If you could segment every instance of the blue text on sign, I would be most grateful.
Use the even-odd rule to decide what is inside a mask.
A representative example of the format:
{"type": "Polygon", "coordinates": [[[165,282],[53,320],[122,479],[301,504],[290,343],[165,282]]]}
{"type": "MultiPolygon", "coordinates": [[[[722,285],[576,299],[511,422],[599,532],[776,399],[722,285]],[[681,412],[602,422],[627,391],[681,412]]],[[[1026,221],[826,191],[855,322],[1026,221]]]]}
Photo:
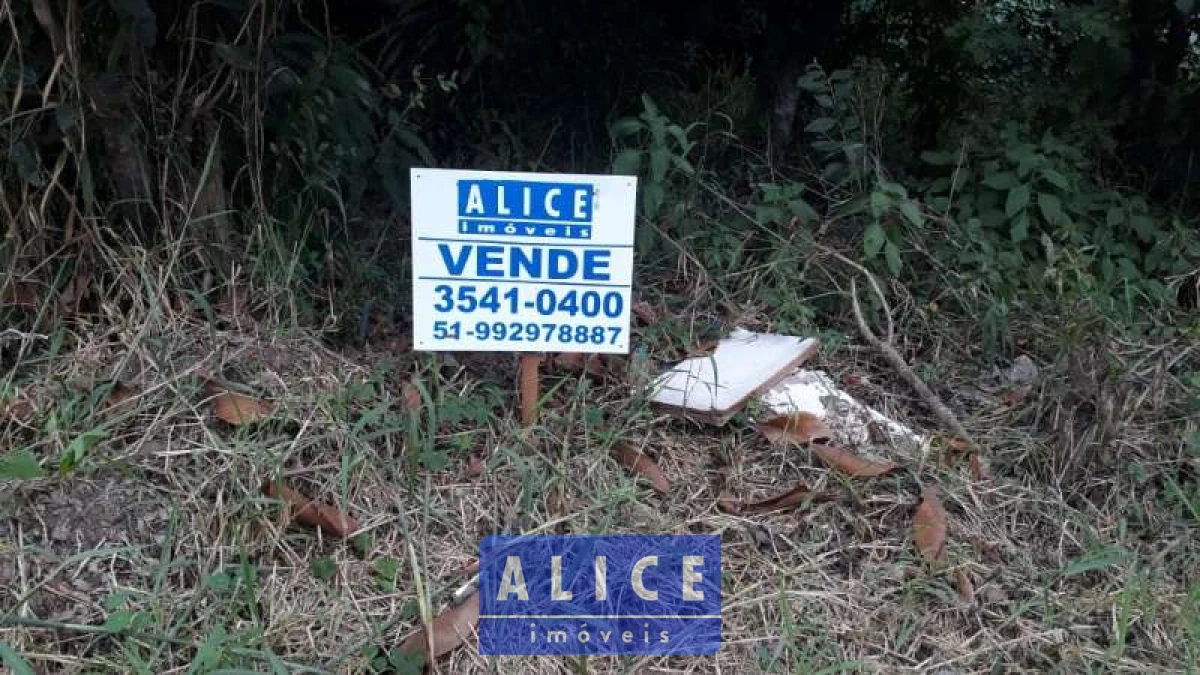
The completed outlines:
{"type": "Polygon", "coordinates": [[[720,537],[716,535],[618,536],[488,536],[480,546],[480,653],[487,655],[512,654],[711,654],[719,650],[721,626],[720,537]]]}
{"type": "Polygon", "coordinates": [[[586,184],[491,180],[459,180],[458,185],[459,216],[465,218],[511,219],[568,223],[588,223],[592,222],[593,186],[586,184]]]}
{"type": "Polygon", "coordinates": [[[594,186],[586,184],[550,182],[470,179],[457,181],[459,234],[468,234],[581,239],[591,238],[594,206],[594,186]]]}
{"type": "Polygon", "coordinates": [[[440,243],[437,248],[449,277],[471,276],[482,279],[491,278],[501,279],[556,280],[578,279],[587,282],[605,282],[611,279],[610,265],[611,251],[604,249],[590,249],[581,251],[571,248],[506,246],[502,245],[466,244],[458,246],[456,251],[450,244],[440,243]]]}

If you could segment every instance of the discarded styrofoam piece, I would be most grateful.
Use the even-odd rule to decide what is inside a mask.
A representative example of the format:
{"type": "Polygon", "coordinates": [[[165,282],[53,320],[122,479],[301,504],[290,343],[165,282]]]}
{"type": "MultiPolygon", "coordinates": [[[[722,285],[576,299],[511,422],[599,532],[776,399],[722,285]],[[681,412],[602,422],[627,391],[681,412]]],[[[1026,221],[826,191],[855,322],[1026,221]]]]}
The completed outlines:
{"type": "Polygon", "coordinates": [[[873,439],[869,425],[873,423],[887,432],[894,443],[910,443],[917,447],[924,442],[923,437],[906,426],[891,419],[874,409],[858,401],[837,386],[824,371],[799,370],[782,380],[765,392],[760,399],[773,413],[781,415],[808,412],[818,417],[833,430],[837,441],[852,446],[870,444],[873,439]]]}
{"type": "Polygon", "coordinates": [[[818,345],[817,339],[752,332],[738,327],[727,337],[721,340],[713,353],[684,360],[661,375],[653,384],[652,403],[677,411],[682,415],[720,426],[729,420],[754,397],[760,395],[816,353],[818,345]]]}

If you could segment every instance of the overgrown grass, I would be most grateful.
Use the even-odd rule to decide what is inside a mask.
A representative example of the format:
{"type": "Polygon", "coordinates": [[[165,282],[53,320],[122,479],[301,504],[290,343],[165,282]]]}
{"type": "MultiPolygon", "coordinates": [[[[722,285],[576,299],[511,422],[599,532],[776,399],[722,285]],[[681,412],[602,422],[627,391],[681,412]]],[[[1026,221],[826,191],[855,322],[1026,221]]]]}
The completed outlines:
{"type": "MultiPolygon", "coordinates": [[[[1110,325],[1081,313],[1022,317],[1016,335],[1041,368],[1032,389],[1006,401],[1005,357],[982,350],[972,317],[907,298],[899,281],[888,286],[905,355],[956,408],[984,448],[988,477],[975,478],[963,458],[946,459],[936,442],[911,455],[874,448],[942,489],[951,519],[950,568],[941,574],[927,571],[909,540],[908,517],[917,495],[907,481],[845,482],[806,453],[771,447],[740,421],[716,430],[654,416],[620,378],[598,381],[560,370],[547,376],[540,424],[523,431],[515,421],[514,362],[507,356],[432,357],[402,351],[403,328],[382,326],[365,345],[331,351],[319,334],[295,325],[287,293],[260,294],[247,283],[244,314],[222,304],[163,307],[160,290],[184,286],[146,256],[130,260],[96,313],[79,315],[11,354],[4,399],[31,403],[32,415],[3,422],[4,447],[37,457],[46,477],[4,484],[6,568],[3,639],[36,670],[149,672],[222,668],[368,672],[385,669],[401,638],[448,602],[484,536],[514,525],[528,532],[722,533],[725,543],[725,647],[713,659],[484,660],[467,645],[439,665],[446,671],[614,672],[658,665],[696,671],[839,672],[1071,670],[1185,672],[1194,662],[1198,625],[1195,533],[1200,502],[1195,463],[1195,355],[1183,338],[1125,345],[1110,325]],[[280,521],[278,504],[261,495],[261,480],[275,474],[359,518],[361,534],[346,543],[280,521]],[[195,375],[202,367],[279,404],[276,416],[259,426],[233,428],[214,418],[195,375]],[[734,517],[714,506],[722,488],[754,500],[797,482],[845,492],[847,500],[769,516],[734,517]],[[649,449],[673,482],[672,494],[659,498],[610,459],[606,449],[619,440],[649,449]],[[102,403],[113,378],[135,387],[140,396],[108,410],[102,403]],[[418,383],[425,400],[420,412],[405,407],[401,390],[405,381],[418,383]],[[959,570],[975,585],[975,602],[965,602],[953,588],[959,570]],[[1122,368],[1099,388],[1092,379],[1109,360],[1122,368]],[[468,475],[473,456],[485,457],[481,476],[468,475]]],[[[665,312],[663,322],[639,328],[639,353],[616,363],[645,374],[734,323],[758,330],[826,331],[819,367],[862,380],[852,392],[902,420],[931,429],[936,425],[876,355],[862,347],[834,297],[850,271],[810,248],[805,238],[784,239],[763,262],[712,268],[698,259],[706,253],[675,241],[676,272],[642,280],[639,293],[665,312]]],[[[963,288],[951,309],[986,302],[963,288]]]]}
{"type": "MultiPolygon", "coordinates": [[[[0,587],[0,657],[40,672],[207,672],[223,669],[330,672],[414,672],[395,649],[405,635],[449,604],[484,536],[511,528],[534,533],[721,533],[725,543],[725,647],[712,659],[482,659],[469,643],[438,664],[446,672],[639,672],[644,669],[727,672],[1193,672],[1200,655],[1200,587],[1194,579],[1200,511],[1200,358],[1195,347],[1200,315],[1171,292],[1196,280],[1185,245],[1173,249],[1165,267],[1105,277],[1103,260],[1147,262],[1155,248],[1121,249],[1122,237],[1150,223],[1172,238],[1195,224],[1073,175],[1066,189],[1048,177],[1060,209],[1103,195],[1106,255],[1059,230],[1053,199],[986,219],[986,204],[1021,187],[986,173],[1024,138],[988,139],[976,166],[931,157],[935,171],[977,170],[969,209],[912,167],[885,167],[894,107],[878,73],[814,75],[813,145],[796,166],[774,165],[735,134],[754,125],[748,78],[731,69],[705,95],[645,97],[607,156],[571,157],[571,165],[640,172],[643,188],[636,293],[661,313],[603,379],[549,368],[538,426],[523,430],[515,419],[515,361],[510,355],[414,355],[409,345],[406,224],[347,206],[347,183],[404,175],[399,165],[372,166],[353,153],[311,154],[339,132],[320,123],[324,93],[298,100],[282,131],[263,129],[253,96],[235,100],[218,126],[243,152],[241,163],[217,162],[219,137],[206,136],[194,158],[176,148],[156,158],[157,192],[144,196],[163,237],[135,240],[118,208],[93,210],[81,176],[2,195],[18,236],[6,240],[0,390],[0,587]],[[860,261],[882,277],[893,315],[868,306],[871,323],[895,322],[898,350],[983,445],[981,475],[936,437],[915,451],[872,447],[942,491],[951,521],[948,570],[929,571],[913,547],[908,526],[920,485],[908,480],[846,481],[806,452],[769,446],[742,418],[719,430],[659,416],[638,389],[655,371],[733,327],[820,336],[819,365],[880,410],[933,433],[938,421],[858,335],[846,295],[856,271],[842,259],[860,261]],[[362,527],[350,542],[286,522],[261,482],[280,475],[310,496],[349,511],[362,527]],[[216,418],[201,381],[208,372],[278,404],[271,420],[235,428],[216,418]],[[767,516],[737,517],[716,508],[723,489],[752,501],[799,483],[842,493],[843,499],[767,516]],[[673,484],[662,497],[614,463],[608,450],[619,441],[649,450],[673,484]],[[1003,374],[1020,354],[1038,366],[1033,380],[1016,384],[1003,374]],[[1032,231],[1058,243],[1057,258],[1040,257],[1032,231]],[[975,587],[973,600],[956,590],[963,576],[975,587]],[[407,399],[406,383],[422,394],[419,411],[407,399]],[[114,381],[136,394],[113,402],[114,381]],[[260,144],[272,132],[286,141],[271,149],[260,144]]],[[[484,119],[479,136],[455,148],[466,164],[561,169],[542,119],[523,124],[484,119]]],[[[238,67],[238,58],[262,43],[230,42],[215,78],[181,79],[182,91],[256,90],[262,69],[238,67]]],[[[317,91],[353,98],[331,70],[295,67],[317,91]]],[[[70,68],[46,89],[69,103],[76,84],[70,68]]],[[[401,118],[385,137],[420,156],[401,118]]],[[[168,136],[179,131],[160,110],[139,122],[168,136]]],[[[1039,138],[1041,158],[1072,154],[1039,138]]],[[[63,155],[86,167],[95,159],[83,153],[63,155]]]]}

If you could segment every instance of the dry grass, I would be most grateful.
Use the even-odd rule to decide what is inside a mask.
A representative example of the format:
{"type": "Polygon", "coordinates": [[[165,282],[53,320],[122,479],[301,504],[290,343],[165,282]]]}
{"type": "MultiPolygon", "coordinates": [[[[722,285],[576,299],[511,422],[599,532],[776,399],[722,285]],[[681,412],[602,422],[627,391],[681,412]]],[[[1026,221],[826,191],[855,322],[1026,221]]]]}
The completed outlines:
{"type": "MultiPolygon", "coordinates": [[[[1133,672],[1187,672],[1196,662],[1200,623],[1200,590],[1197,586],[1195,459],[1169,460],[1183,444],[1154,430],[1164,409],[1149,391],[1142,403],[1117,410],[1117,437],[1107,441],[1125,464],[1140,461],[1141,473],[1084,466],[1071,486],[1053,481],[1057,436],[1038,420],[1067,403],[1055,393],[1054,376],[1017,406],[981,404],[964,419],[986,448],[993,476],[978,480],[964,457],[948,463],[935,443],[911,453],[874,448],[912,473],[866,481],[846,481],[804,451],[774,447],[738,421],[718,430],[655,416],[618,380],[596,382],[562,371],[549,376],[539,427],[523,432],[518,423],[512,357],[443,359],[394,351],[386,339],[358,349],[333,352],[309,334],[279,334],[248,318],[216,328],[182,314],[144,313],[77,328],[74,348],[50,360],[22,356],[5,394],[33,404],[32,416],[2,421],[0,440],[8,448],[29,447],[50,468],[88,432],[103,431],[66,476],[0,484],[1,637],[41,672],[175,672],[275,665],[286,671],[369,672],[364,648],[392,649],[419,623],[419,587],[435,613],[445,607],[485,536],[511,525],[538,533],[719,533],[724,538],[724,646],[715,657],[576,658],[482,658],[469,643],[438,663],[443,672],[1133,672]],[[360,537],[347,543],[283,521],[277,504],[261,496],[261,480],[277,472],[312,497],[342,506],[362,524],[360,537]],[[258,425],[234,428],[215,418],[196,375],[214,372],[277,404],[277,415],[258,425]],[[946,569],[930,571],[912,545],[911,517],[922,485],[937,485],[951,522],[946,569]],[[799,483],[844,494],[843,500],[765,516],[735,517],[716,508],[722,488],[747,498],[767,497],[799,483]],[[619,439],[650,450],[673,482],[671,493],[661,497],[611,461],[606,449],[619,439]],[[90,407],[88,393],[114,377],[136,387],[141,395],[114,410],[90,407]],[[406,409],[401,384],[411,379],[430,396],[421,412],[406,409]],[[973,602],[960,597],[955,579],[964,575],[974,588],[973,602]],[[466,471],[472,455],[487,456],[481,476],[466,471]]],[[[901,385],[872,370],[873,356],[848,344],[825,353],[816,365],[834,372],[872,375],[855,393],[909,423],[923,420],[901,385]]]]}

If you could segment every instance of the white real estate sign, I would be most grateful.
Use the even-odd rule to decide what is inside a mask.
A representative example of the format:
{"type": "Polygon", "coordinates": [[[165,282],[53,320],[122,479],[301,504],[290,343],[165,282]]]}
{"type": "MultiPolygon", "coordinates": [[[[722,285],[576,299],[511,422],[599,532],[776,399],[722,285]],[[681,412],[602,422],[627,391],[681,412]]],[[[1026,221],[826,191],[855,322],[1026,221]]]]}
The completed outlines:
{"type": "Polygon", "coordinates": [[[478,351],[628,353],[637,178],[629,176],[528,173],[433,169],[411,170],[414,345],[421,351],[478,351]]]}

